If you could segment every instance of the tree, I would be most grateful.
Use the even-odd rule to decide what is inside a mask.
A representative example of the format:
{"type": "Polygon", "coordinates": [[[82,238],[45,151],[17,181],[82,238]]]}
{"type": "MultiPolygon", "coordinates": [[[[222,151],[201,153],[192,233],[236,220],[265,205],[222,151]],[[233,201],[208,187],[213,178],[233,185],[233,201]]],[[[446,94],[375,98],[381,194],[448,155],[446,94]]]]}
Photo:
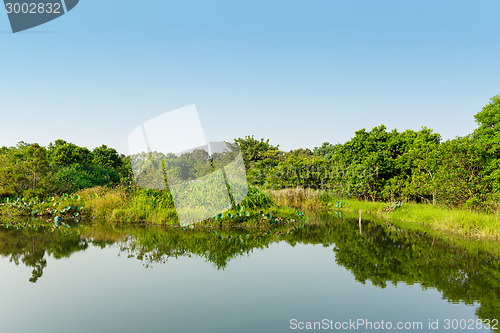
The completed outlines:
{"type": "Polygon", "coordinates": [[[500,94],[490,99],[490,102],[479,112],[475,115],[475,119],[479,126],[474,132],[473,137],[485,147],[487,155],[486,156],[487,161],[483,176],[488,183],[491,184],[493,195],[498,199],[500,192],[500,94]]]}
{"type": "Polygon", "coordinates": [[[46,177],[48,172],[48,161],[45,148],[40,146],[37,144],[33,144],[26,148],[26,155],[24,163],[26,169],[30,174],[32,181],[32,189],[35,193],[40,182],[46,181],[46,177]]]}
{"type": "Polygon", "coordinates": [[[245,163],[248,169],[253,163],[261,161],[268,160],[276,161],[282,156],[282,152],[279,151],[279,146],[273,146],[269,143],[269,139],[265,140],[262,138],[259,140],[255,139],[253,135],[251,136],[247,136],[244,138],[238,138],[234,140],[239,146],[241,150],[245,163]]]}
{"type": "Polygon", "coordinates": [[[313,154],[311,150],[307,148],[298,148],[300,149],[291,150],[283,155],[286,157],[291,156],[302,157],[300,158],[309,157],[313,155],[313,154]]]}
{"type": "Polygon", "coordinates": [[[337,183],[343,184],[343,186],[350,195],[369,198],[373,201],[380,199],[384,199],[383,194],[383,189],[389,179],[395,175],[393,153],[389,144],[391,137],[398,132],[387,132],[384,124],[374,128],[369,132],[364,129],[355,132],[355,137],[344,144],[337,147],[334,157],[339,166],[339,172],[336,178],[337,183]]]}
{"type": "Polygon", "coordinates": [[[410,199],[419,201],[424,200],[428,201],[432,200],[432,204],[436,205],[436,177],[438,166],[441,160],[440,149],[441,136],[430,129],[423,127],[416,135],[406,154],[408,160],[410,164],[408,166],[411,171],[410,179],[405,192],[410,199]]]}
{"type": "Polygon", "coordinates": [[[441,159],[438,166],[436,176],[436,192],[439,200],[453,206],[479,207],[485,199],[490,190],[488,184],[483,178],[483,174],[487,159],[487,153],[485,147],[480,142],[469,137],[460,137],[456,139],[444,142],[440,147],[439,155],[441,159]]]}
{"type": "Polygon", "coordinates": [[[80,147],[72,143],[69,143],[63,140],[59,139],[49,145],[48,153],[50,162],[57,165],[61,167],[65,167],[77,163],[83,165],[88,165],[92,163],[93,155],[89,149],[85,147],[80,147]]]}
{"type": "Polygon", "coordinates": [[[0,195],[4,197],[20,193],[28,188],[28,179],[21,163],[19,162],[22,160],[17,148],[15,147],[3,147],[0,156],[0,195]]]}
{"type": "Polygon", "coordinates": [[[313,150],[313,155],[318,156],[324,157],[325,159],[329,161],[333,160],[333,156],[335,155],[336,151],[336,150],[339,145],[335,145],[328,143],[330,142],[325,142],[319,147],[315,147],[313,150]]]}
{"type": "Polygon", "coordinates": [[[21,194],[24,192],[29,195],[37,195],[45,193],[44,187],[47,183],[49,174],[48,160],[46,154],[46,149],[36,144],[30,144],[23,142],[19,142],[17,146],[9,148],[3,147],[0,156],[0,195],[7,196],[14,194],[21,194]]]}
{"type": "Polygon", "coordinates": [[[488,145],[490,153],[499,153],[500,151],[500,94],[490,99],[490,102],[479,112],[475,116],[475,121],[479,124],[479,128],[474,131],[475,138],[485,141],[488,145]]]}
{"type": "Polygon", "coordinates": [[[93,156],[92,163],[107,168],[112,168],[117,169],[122,166],[122,160],[119,154],[114,148],[110,148],[105,145],[99,146],[101,147],[96,147],[93,151],[93,156]]]}

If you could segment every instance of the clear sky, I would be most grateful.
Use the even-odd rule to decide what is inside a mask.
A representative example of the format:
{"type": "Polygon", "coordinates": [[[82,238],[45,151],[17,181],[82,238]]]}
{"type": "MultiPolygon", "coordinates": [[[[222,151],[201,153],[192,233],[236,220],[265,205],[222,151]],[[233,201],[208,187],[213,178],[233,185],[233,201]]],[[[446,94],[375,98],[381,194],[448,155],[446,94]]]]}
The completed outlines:
{"type": "Polygon", "coordinates": [[[5,10],[0,10],[0,145],[15,145],[18,141],[35,142],[45,145],[59,138],[92,148],[104,143],[126,154],[128,134],[139,124],[163,113],[187,105],[196,104],[208,140],[229,140],[251,134],[269,139],[284,149],[319,146],[323,142],[344,142],[352,137],[356,130],[385,124],[389,129],[418,129],[426,125],[447,138],[469,134],[476,127],[473,116],[495,95],[500,93],[500,2],[496,0],[469,1],[285,0],[250,1],[164,0],[135,1],[123,0],[80,0],[80,4],[65,16],[29,31],[12,34],[5,10]]]}

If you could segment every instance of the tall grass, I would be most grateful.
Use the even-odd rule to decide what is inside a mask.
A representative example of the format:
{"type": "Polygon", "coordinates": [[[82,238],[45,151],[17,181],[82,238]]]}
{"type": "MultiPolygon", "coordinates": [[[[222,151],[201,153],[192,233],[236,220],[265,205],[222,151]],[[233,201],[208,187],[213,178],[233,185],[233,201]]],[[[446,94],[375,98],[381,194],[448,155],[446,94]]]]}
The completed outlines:
{"type": "Polygon", "coordinates": [[[295,188],[289,188],[281,190],[271,190],[267,192],[276,205],[281,206],[293,206],[308,210],[313,211],[320,209],[324,203],[326,203],[329,199],[327,191],[320,191],[311,189],[295,188]]]}
{"type": "MultiPolygon", "coordinates": [[[[144,222],[156,224],[178,224],[179,222],[171,194],[167,191],[150,190],[126,187],[117,187],[113,188],[103,187],[96,187],[83,190],[78,193],[82,198],[85,203],[85,215],[89,216],[96,219],[114,222],[144,222]]],[[[245,210],[256,211],[275,206],[273,200],[266,194],[257,189],[251,188],[248,195],[239,206],[243,206],[245,210]]]]}
{"type": "Polygon", "coordinates": [[[160,224],[173,224],[177,223],[177,217],[171,196],[168,192],[162,191],[135,189],[123,187],[110,188],[104,187],[95,187],[80,191],[79,194],[83,199],[85,203],[85,212],[91,217],[96,219],[117,222],[144,222],[160,224]]]}
{"type": "Polygon", "coordinates": [[[239,204],[242,206],[249,209],[255,210],[272,207],[275,203],[270,196],[256,188],[250,188],[247,197],[239,204]]]}

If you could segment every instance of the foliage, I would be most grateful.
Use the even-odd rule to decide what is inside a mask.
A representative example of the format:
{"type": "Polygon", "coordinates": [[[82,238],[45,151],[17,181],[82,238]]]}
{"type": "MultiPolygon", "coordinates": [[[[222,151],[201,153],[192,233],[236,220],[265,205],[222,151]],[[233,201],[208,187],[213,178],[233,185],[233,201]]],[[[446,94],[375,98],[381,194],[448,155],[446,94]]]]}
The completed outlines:
{"type": "Polygon", "coordinates": [[[485,162],[483,174],[484,179],[491,187],[491,189],[494,199],[499,200],[500,198],[500,94],[493,97],[490,101],[480,112],[475,115],[475,119],[479,126],[473,134],[474,141],[481,142],[483,147],[482,151],[485,162]]]}
{"type": "Polygon", "coordinates": [[[84,147],[80,147],[72,143],[69,143],[63,140],[59,139],[49,145],[48,151],[49,155],[50,162],[61,167],[65,167],[74,164],[89,165],[92,161],[92,153],[88,148],[84,147]]]}
{"type": "Polygon", "coordinates": [[[124,178],[131,175],[123,165],[123,158],[115,150],[104,145],[97,148],[92,153],[89,149],[61,140],[57,140],[46,148],[38,145],[21,142],[15,147],[1,147],[0,152],[0,197],[10,197],[23,196],[30,197],[55,195],[65,193],[72,193],[81,189],[97,186],[118,184],[124,178]]]}
{"type": "Polygon", "coordinates": [[[239,146],[243,155],[243,158],[246,166],[249,168],[255,164],[259,163],[260,165],[272,163],[277,160],[281,157],[283,153],[279,150],[279,146],[274,146],[269,143],[269,139],[265,141],[262,137],[260,140],[255,139],[253,135],[251,136],[247,136],[244,138],[238,138],[234,140],[239,146]]]}
{"type": "MultiPolygon", "coordinates": [[[[495,212],[500,211],[500,95],[496,95],[475,117],[479,127],[470,135],[442,142],[440,135],[425,127],[417,131],[411,130],[399,132],[395,129],[389,131],[384,125],[356,131],[353,138],[342,144],[331,144],[326,142],[312,150],[300,148],[285,153],[265,139],[257,139],[252,136],[235,139],[242,153],[249,185],[264,191],[291,188],[324,190],[343,198],[356,198],[373,201],[430,203],[437,205],[495,212]]],[[[44,198],[65,193],[69,194],[95,187],[143,187],[169,192],[168,183],[193,183],[182,193],[189,202],[194,195],[194,190],[203,193],[214,189],[213,184],[197,184],[196,180],[217,170],[230,170],[225,167],[239,150],[230,148],[227,153],[213,153],[211,157],[207,151],[199,149],[177,156],[172,154],[166,155],[155,152],[140,155],[122,156],[113,148],[103,145],[92,150],[58,139],[46,148],[39,145],[20,142],[16,147],[0,147],[0,198],[37,197],[44,198]],[[132,167],[136,177],[134,183],[132,167]]],[[[264,195],[255,193],[247,202],[248,207],[272,205],[264,195]]],[[[228,190],[244,193],[245,181],[243,176],[228,190]]],[[[145,214],[129,214],[131,210],[123,209],[120,214],[128,219],[145,214]]],[[[227,176],[223,171],[217,182],[223,177],[226,181],[227,176]]],[[[132,192],[139,195],[138,202],[142,200],[140,191],[132,192]]],[[[170,211],[162,219],[171,215],[170,211]]]]}
{"type": "Polygon", "coordinates": [[[250,184],[270,190],[293,188],[316,189],[328,191],[337,196],[357,198],[374,201],[430,203],[434,205],[440,205],[493,212],[499,212],[500,191],[500,95],[496,95],[475,117],[479,126],[473,134],[443,142],[439,134],[423,126],[419,131],[409,130],[402,132],[396,130],[388,131],[384,125],[378,126],[369,131],[362,129],[356,132],[352,139],[342,144],[333,145],[326,142],[312,151],[301,149],[279,153],[276,147],[269,147],[268,141],[258,141],[251,137],[235,140],[242,144],[242,150],[248,170],[248,179],[250,184]]]}
{"type": "Polygon", "coordinates": [[[122,160],[117,152],[114,148],[110,148],[105,145],[101,145],[103,146],[98,147],[93,150],[93,156],[92,163],[100,166],[106,168],[110,168],[117,169],[122,166],[122,160]]]}

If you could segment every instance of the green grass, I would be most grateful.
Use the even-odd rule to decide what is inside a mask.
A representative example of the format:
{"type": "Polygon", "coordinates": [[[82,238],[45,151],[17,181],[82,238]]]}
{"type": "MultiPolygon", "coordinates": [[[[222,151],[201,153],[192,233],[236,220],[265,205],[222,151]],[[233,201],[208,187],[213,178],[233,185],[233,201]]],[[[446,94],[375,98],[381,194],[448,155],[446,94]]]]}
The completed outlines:
{"type": "Polygon", "coordinates": [[[385,222],[389,222],[405,228],[432,230],[482,239],[500,239],[500,220],[498,214],[489,214],[475,211],[460,209],[455,209],[427,204],[403,203],[400,207],[396,207],[395,203],[365,201],[354,199],[337,197],[323,191],[292,189],[277,191],[271,191],[270,195],[279,205],[294,204],[308,211],[323,212],[332,212],[339,211],[345,213],[349,213],[354,216],[358,216],[360,209],[364,218],[371,218],[375,217],[385,222]]]}
{"type": "MultiPolygon", "coordinates": [[[[378,217],[402,225],[407,226],[410,224],[418,224],[430,229],[479,238],[487,238],[500,239],[500,221],[497,215],[483,213],[467,210],[453,209],[425,204],[409,203],[405,203],[399,208],[390,211],[388,208],[389,204],[377,202],[377,203],[348,199],[344,199],[345,205],[341,210],[347,210],[353,212],[357,212],[361,211],[366,214],[374,215],[378,217]]],[[[327,207],[333,208],[331,204],[327,207]]]]}

